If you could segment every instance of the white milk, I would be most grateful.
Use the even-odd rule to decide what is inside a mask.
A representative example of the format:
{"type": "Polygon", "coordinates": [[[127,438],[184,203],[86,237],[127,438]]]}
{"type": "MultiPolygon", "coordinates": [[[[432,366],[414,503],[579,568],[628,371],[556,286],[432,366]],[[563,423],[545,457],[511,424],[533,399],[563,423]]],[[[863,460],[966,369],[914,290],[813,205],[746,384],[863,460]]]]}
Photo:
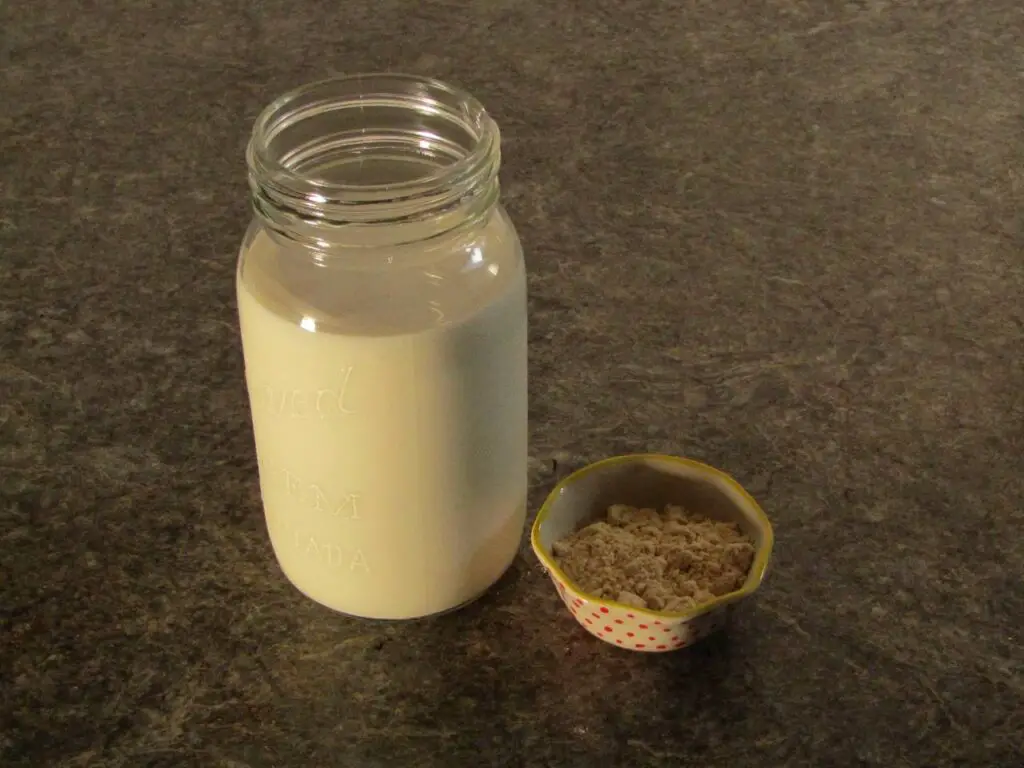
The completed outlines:
{"type": "MultiPolygon", "coordinates": [[[[475,283],[463,277],[440,286],[429,268],[412,269],[383,281],[346,284],[311,281],[309,268],[289,270],[289,256],[261,231],[245,253],[238,283],[239,314],[265,513],[273,548],[286,576],[307,596],[340,612],[374,618],[406,618],[434,614],[472,600],[498,579],[516,555],[525,519],[527,436],[525,273],[519,257],[488,259],[475,283]],[[408,295],[408,312],[397,312],[394,298],[408,295]],[[423,301],[424,279],[435,296],[428,306],[423,301]],[[373,284],[393,301],[376,301],[373,284]]],[[[488,239],[489,249],[517,247],[497,228],[488,239]]],[[[470,253],[461,275],[481,260],[470,253]]]]}

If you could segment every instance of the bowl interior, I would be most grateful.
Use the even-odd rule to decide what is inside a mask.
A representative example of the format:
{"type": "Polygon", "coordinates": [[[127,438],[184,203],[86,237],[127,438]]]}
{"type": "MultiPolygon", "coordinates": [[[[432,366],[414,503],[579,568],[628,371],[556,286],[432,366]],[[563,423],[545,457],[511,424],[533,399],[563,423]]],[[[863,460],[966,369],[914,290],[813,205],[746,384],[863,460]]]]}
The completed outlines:
{"type": "Polygon", "coordinates": [[[742,590],[749,591],[756,587],[762,579],[773,542],[772,526],[758,505],[735,480],[719,470],[692,460],[677,457],[644,454],[610,458],[585,467],[562,481],[551,493],[538,514],[532,536],[534,547],[547,567],[557,567],[551,555],[551,544],[576,530],[602,517],[610,505],[617,504],[661,509],[667,504],[680,505],[692,512],[725,522],[735,522],[753,541],[756,551],[754,563],[742,590]]]}

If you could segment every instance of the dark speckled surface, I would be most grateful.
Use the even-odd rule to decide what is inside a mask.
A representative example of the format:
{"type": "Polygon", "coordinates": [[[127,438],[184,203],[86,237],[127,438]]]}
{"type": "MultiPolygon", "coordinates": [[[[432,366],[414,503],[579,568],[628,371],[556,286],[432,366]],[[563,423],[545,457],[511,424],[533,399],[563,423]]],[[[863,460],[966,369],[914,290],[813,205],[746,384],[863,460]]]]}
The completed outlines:
{"type": "Polygon", "coordinates": [[[1024,336],[1024,77],[1024,10],[1018,0],[770,0],[416,2],[412,0],[35,3],[0,5],[0,617],[0,763],[6,766],[546,766],[1014,766],[1024,739],[1024,543],[1024,336]],[[388,68],[458,80],[483,99],[505,130],[504,196],[527,248],[531,278],[533,508],[553,482],[552,455],[569,465],[628,450],[687,453],[730,471],[755,493],[777,525],[776,563],[764,590],[729,633],[690,651],[653,657],[620,652],[586,636],[567,615],[527,550],[487,599],[438,621],[385,625],[340,618],[304,599],[281,578],[263,530],[236,331],[232,261],[248,218],[242,148],[259,107],[286,88],[327,74],[388,68]]]}

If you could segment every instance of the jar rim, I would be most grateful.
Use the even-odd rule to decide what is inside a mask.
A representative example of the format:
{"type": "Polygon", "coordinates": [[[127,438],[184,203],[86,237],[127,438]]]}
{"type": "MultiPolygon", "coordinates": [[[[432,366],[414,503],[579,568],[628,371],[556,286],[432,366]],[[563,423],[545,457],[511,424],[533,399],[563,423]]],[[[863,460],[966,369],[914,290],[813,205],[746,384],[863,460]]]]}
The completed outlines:
{"type": "Polygon", "coordinates": [[[381,72],[338,75],[306,83],[283,93],[264,108],[254,122],[247,151],[251,172],[290,188],[312,187],[322,194],[347,196],[388,192],[401,198],[403,191],[421,190],[425,187],[455,183],[478,175],[490,165],[496,165],[500,138],[497,126],[481,103],[465,89],[434,78],[402,73],[381,72]],[[472,136],[473,144],[463,156],[407,181],[391,181],[375,184],[346,182],[314,177],[297,169],[269,147],[271,140],[283,130],[306,116],[311,108],[321,108],[332,103],[337,107],[398,105],[427,114],[440,115],[457,122],[472,136]]]}

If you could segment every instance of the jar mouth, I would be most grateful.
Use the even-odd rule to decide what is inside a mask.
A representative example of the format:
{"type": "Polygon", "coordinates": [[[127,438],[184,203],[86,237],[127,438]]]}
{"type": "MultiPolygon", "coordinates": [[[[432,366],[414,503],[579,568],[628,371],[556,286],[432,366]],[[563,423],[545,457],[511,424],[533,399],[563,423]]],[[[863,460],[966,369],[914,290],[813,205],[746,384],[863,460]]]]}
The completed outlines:
{"type": "Polygon", "coordinates": [[[330,78],[299,87],[274,100],[257,118],[247,150],[250,183],[256,204],[305,220],[336,221],[340,223],[392,221],[443,210],[495,185],[500,158],[500,136],[496,125],[476,98],[458,88],[434,79],[402,74],[365,74],[330,78]]]}

